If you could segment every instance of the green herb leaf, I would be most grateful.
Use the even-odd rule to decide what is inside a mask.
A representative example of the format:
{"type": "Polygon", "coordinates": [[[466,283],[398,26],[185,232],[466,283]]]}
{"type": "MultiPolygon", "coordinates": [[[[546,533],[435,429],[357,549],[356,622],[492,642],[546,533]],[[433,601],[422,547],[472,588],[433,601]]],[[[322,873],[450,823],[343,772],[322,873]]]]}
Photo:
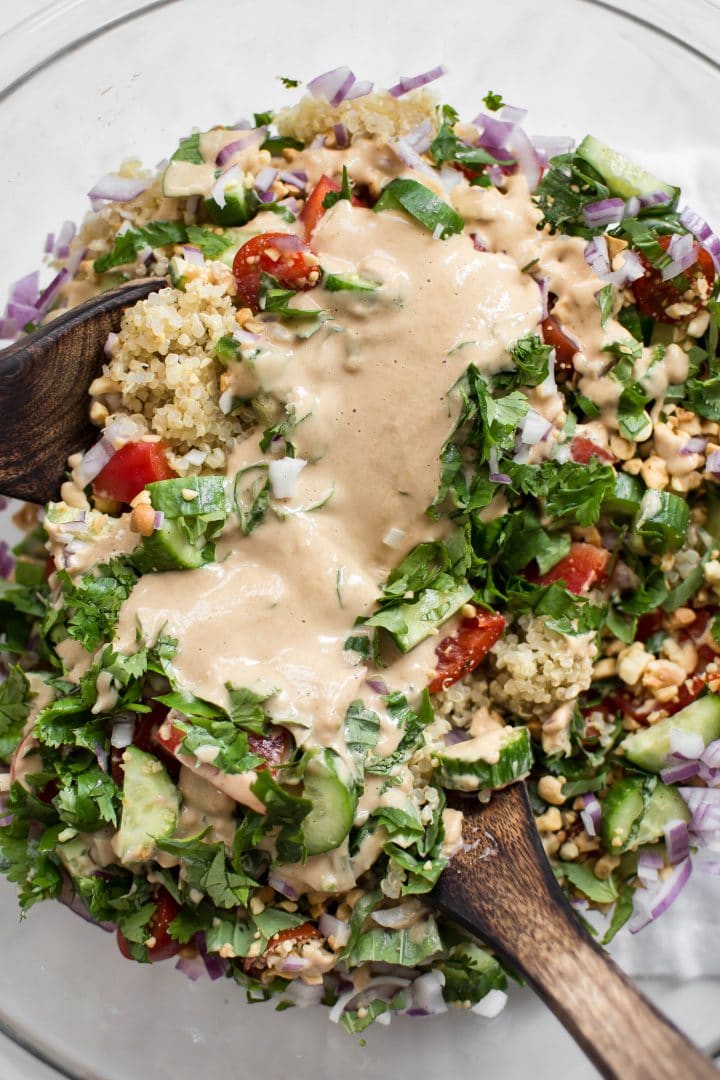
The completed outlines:
{"type": "Polygon", "coordinates": [[[147,225],[134,229],[129,229],[122,233],[116,235],[112,250],[94,260],[93,267],[96,274],[102,274],[115,267],[134,262],[137,253],[145,247],[160,248],[172,244],[184,243],[188,238],[188,231],[183,223],[172,221],[151,221],[147,225]]]}
{"type": "Polygon", "coordinates": [[[204,159],[200,151],[200,132],[194,132],[189,136],[181,140],[177,150],[172,155],[171,160],[190,162],[194,164],[204,164],[204,159]]]}
{"type": "Polygon", "coordinates": [[[24,671],[18,666],[11,666],[4,681],[0,685],[0,757],[5,763],[9,763],[12,754],[23,733],[23,729],[30,710],[30,685],[24,671]]]}
{"type": "Polygon", "coordinates": [[[619,897],[613,877],[603,880],[598,879],[591,868],[584,864],[571,862],[561,862],[555,869],[556,876],[566,880],[590,900],[599,903],[611,903],[619,897]]]}
{"type": "Polygon", "coordinates": [[[440,239],[444,239],[453,234],[462,232],[464,225],[463,218],[445,202],[424,185],[412,179],[395,178],[387,184],[374,207],[375,213],[387,210],[403,210],[440,239]]]}

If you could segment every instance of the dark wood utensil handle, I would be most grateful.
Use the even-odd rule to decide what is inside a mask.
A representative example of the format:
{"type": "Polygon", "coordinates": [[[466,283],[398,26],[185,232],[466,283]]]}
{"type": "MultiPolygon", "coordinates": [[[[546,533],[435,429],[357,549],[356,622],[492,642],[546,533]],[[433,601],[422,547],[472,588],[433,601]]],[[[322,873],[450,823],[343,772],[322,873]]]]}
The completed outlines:
{"type": "Polygon", "coordinates": [[[66,468],[66,459],[69,453],[87,446],[97,437],[97,429],[90,423],[87,391],[102,362],[104,343],[109,333],[119,328],[123,310],[164,285],[164,278],[138,280],[101,294],[64,314],[0,352],[0,493],[40,503],[57,496],[66,468]]]}
{"type": "Polygon", "coordinates": [[[476,848],[452,861],[442,876],[434,900],[454,919],[492,946],[509,965],[523,975],[562,1022],[605,1077],[629,1080],[717,1080],[718,1073],[700,1051],[640,993],[575,918],[555,880],[535,830],[517,827],[532,818],[525,784],[516,784],[492,797],[499,802],[494,813],[480,812],[471,816],[465,838],[476,848]],[[472,876],[474,888],[467,888],[472,876]]]}

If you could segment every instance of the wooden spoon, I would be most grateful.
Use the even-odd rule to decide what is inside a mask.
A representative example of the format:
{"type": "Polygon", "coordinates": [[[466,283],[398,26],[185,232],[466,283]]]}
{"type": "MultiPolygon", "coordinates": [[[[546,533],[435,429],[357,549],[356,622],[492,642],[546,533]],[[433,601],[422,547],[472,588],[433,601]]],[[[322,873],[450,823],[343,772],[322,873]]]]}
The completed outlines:
{"type": "Polygon", "coordinates": [[[460,795],[450,801],[465,814],[462,848],[442,874],[429,900],[449,917],[486,942],[535,989],[604,1076],[624,1080],[715,1080],[719,1075],[711,1063],[634,986],[580,924],[557,884],[538,837],[525,783],[516,783],[494,794],[487,805],[460,795]]]}
{"type": "Polygon", "coordinates": [[[69,454],[87,447],[99,437],[89,418],[88,388],[100,369],[104,358],[103,348],[109,332],[118,330],[124,309],[143,299],[167,283],[161,277],[136,280],[99,295],[74,308],[0,352],[0,493],[36,503],[43,503],[58,496],[69,454]]]}

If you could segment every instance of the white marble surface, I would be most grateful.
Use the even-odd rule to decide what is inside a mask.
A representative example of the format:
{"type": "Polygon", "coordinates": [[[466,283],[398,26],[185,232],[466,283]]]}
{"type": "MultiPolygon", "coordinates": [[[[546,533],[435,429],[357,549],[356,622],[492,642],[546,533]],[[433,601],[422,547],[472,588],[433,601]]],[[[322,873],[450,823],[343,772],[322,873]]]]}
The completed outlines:
{"type": "MultiPolygon", "coordinates": [[[[670,32],[682,37],[702,50],[720,57],[720,0],[703,0],[689,8],[672,0],[625,0],[624,8],[650,21],[655,20],[670,32]]],[[[717,1007],[720,1002],[720,992],[717,981],[705,979],[678,987],[665,980],[654,980],[645,986],[661,1007],[667,1008],[697,1041],[708,1044],[717,1034],[717,1007]]],[[[57,1080],[58,1073],[36,1061],[9,1040],[0,1035],[0,1080],[57,1080]]],[[[57,0],[56,4],[43,0],[23,0],[21,6],[13,0],[0,0],[0,34],[4,33],[21,19],[25,20],[57,6],[69,11],[77,6],[78,0],[57,0]]],[[[136,1080],[151,1080],[139,1076],[136,1080]]]]}

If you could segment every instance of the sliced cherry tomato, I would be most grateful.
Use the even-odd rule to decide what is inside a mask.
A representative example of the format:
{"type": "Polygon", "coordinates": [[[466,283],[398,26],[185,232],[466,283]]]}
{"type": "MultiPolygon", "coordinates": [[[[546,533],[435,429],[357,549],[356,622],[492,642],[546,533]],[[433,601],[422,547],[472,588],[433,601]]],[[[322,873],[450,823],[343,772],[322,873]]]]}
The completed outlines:
{"type": "MultiPolygon", "coordinates": [[[[148,925],[148,937],[155,938],[155,943],[147,949],[151,963],[164,960],[176,955],[182,947],[180,943],[171,938],[168,932],[169,925],[180,911],[180,907],[166,889],[160,885],[155,896],[156,909],[148,925]]],[[[118,946],[122,955],[128,959],[134,959],[131,953],[129,943],[119,929],[117,935],[118,946]]]]}
{"type": "Polygon", "coordinates": [[[446,689],[478,666],[501,635],[505,627],[505,620],[503,616],[494,612],[480,611],[474,616],[463,619],[457,631],[440,642],[436,649],[436,672],[428,687],[430,693],[437,693],[446,689]]]}
{"type": "Polygon", "coordinates": [[[659,608],[657,610],[643,614],[638,621],[635,638],[644,643],[652,636],[657,633],[662,629],[664,614],[659,608]]]}
{"type": "Polygon", "coordinates": [[[94,494],[123,503],[128,503],[150,483],[172,478],[176,475],[169,465],[166,455],[167,445],[161,442],[130,442],[117,451],[95,479],[93,486],[94,494]]]}
{"type": "MultiPolygon", "coordinates": [[[[679,321],[667,313],[668,308],[679,302],[689,302],[693,310],[693,315],[702,306],[699,299],[695,301],[687,301],[672,280],[663,281],[661,271],[651,265],[647,259],[640,253],[640,258],[645,268],[644,276],[631,283],[637,309],[643,314],[661,322],[670,323],[679,321]]],[[[712,258],[708,252],[698,244],[694,242],[693,249],[697,261],[683,274],[691,284],[701,277],[705,277],[708,287],[708,295],[715,278],[715,270],[712,258]]],[[[671,240],[670,236],[659,237],[659,243],[666,251],[671,240]]]]}
{"type": "Polygon", "coordinates": [[[577,346],[565,333],[553,315],[549,315],[540,323],[542,336],[544,343],[553,347],[555,351],[555,368],[556,376],[561,378],[570,376],[574,371],[573,359],[578,350],[577,346]]]}
{"type": "Polygon", "coordinates": [[[600,446],[591,439],[585,436],[577,435],[572,438],[570,445],[570,451],[572,460],[577,463],[587,464],[594,458],[605,462],[614,463],[616,459],[614,455],[607,449],[600,446]]]}
{"type": "Polygon", "coordinates": [[[307,244],[299,236],[283,233],[266,233],[253,237],[240,247],[233,260],[233,274],[237,284],[240,303],[254,312],[259,312],[261,275],[265,273],[275,278],[281,287],[299,290],[311,289],[318,282],[320,274],[319,263],[307,244]]]}
{"type": "Polygon", "coordinates": [[[265,952],[262,956],[245,958],[242,962],[244,973],[258,976],[266,967],[266,956],[284,942],[289,941],[299,944],[306,941],[323,938],[321,934],[311,922],[307,922],[279,932],[269,939],[265,952]]]}
{"type": "Polygon", "coordinates": [[[315,187],[308,197],[299,216],[304,223],[306,239],[309,241],[316,226],[325,212],[323,202],[327,194],[331,192],[340,192],[340,186],[327,175],[323,174],[315,187]]]}
{"type": "Polygon", "coordinates": [[[155,732],[153,738],[154,742],[160,746],[170,754],[175,755],[185,736],[181,730],[170,723],[163,723],[159,730],[155,732]]]}
{"type": "Polygon", "coordinates": [[[605,576],[610,558],[610,551],[587,543],[578,542],[571,545],[570,552],[549,571],[535,579],[539,585],[547,585],[557,581],[564,581],[569,591],[579,595],[588,591],[593,585],[601,583],[605,576]]]}

